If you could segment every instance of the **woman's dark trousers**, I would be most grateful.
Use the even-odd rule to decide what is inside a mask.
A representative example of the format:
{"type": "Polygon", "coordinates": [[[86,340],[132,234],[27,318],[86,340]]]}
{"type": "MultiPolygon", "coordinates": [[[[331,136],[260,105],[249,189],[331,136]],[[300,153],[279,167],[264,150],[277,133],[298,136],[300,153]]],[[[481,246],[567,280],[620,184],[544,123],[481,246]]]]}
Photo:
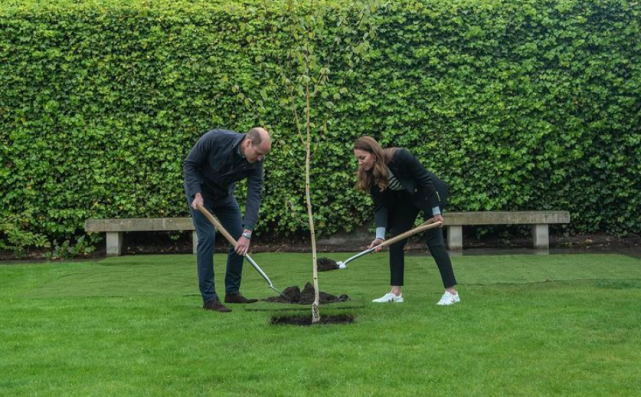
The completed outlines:
{"type": "MultiPolygon", "coordinates": [[[[410,194],[405,191],[392,191],[390,195],[391,202],[388,204],[389,212],[388,224],[391,225],[391,237],[401,234],[411,229],[420,211],[412,202],[410,194]]],[[[430,252],[437,265],[445,288],[454,287],[457,283],[454,274],[450,258],[445,248],[443,233],[442,228],[429,229],[425,232],[426,242],[430,252]]],[[[404,285],[404,247],[408,240],[404,239],[390,246],[390,274],[391,278],[390,285],[395,286],[400,286],[404,285]]],[[[426,219],[432,218],[432,214],[425,214],[426,219]]]]}

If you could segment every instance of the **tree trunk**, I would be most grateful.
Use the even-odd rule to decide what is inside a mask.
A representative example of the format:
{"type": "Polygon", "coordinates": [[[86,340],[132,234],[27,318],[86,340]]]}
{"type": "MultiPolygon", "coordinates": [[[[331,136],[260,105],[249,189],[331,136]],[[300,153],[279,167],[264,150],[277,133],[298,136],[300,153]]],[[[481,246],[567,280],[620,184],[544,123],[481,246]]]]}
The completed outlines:
{"type": "Polygon", "coordinates": [[[310,127],[310,104],[309,81],[306,84],[306,167],[305,172],[307,208],[312,248],[313,274],[313,282],[315,294],[315,299],[312,305],[312,323],[316,323],[320,321],[319,304],[319,294],[318,279],[317,258],[315,232],[312,207],[310,187],[311,140],[310,127]]]}

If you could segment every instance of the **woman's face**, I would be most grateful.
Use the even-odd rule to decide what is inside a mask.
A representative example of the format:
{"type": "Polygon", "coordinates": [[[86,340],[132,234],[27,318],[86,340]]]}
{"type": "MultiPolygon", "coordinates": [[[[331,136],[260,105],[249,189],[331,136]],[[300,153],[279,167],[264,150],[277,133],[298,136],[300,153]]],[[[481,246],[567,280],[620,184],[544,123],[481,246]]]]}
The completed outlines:
{"type": "Polygon", "coordinates": [[[375,157],[372,153],[358,149],[354,149],[354,154],[358,161],[359,167],[367,171],[371,170],[374,167],[375,157]]]}

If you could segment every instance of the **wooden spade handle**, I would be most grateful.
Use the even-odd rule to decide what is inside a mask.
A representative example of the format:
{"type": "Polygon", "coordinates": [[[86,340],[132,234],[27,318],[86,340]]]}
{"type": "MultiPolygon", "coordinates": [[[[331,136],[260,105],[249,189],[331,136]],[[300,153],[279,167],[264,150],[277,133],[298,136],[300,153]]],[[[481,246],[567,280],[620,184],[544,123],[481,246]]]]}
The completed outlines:
{"type": "MultiPolygon", "coordinates": [[[[222,233],[225,238],[226,238],[235,248],[237,244],[236,240],[232,237],[222,225],[217,218],[210,213],[204,206],[199,204],[197,207],[200,212],[207,217],[217,230],[222,233]]],[[[271,289],[272,289],[289,300],[289,298],[283,294],[280,290],[276,289],[273,284],[269,278],[266,274],[250,256],[251,255],[247,254],[243,257],[245,257],[255,270],[259,273],[268,284],[271,289]]]]}
{"type": "Polygon", "coordinates": [[[435,222],[431,219],[415,228],[408,231],[392,238],[383,242],[383,243],[378,246],[385,247],[395,243],[406,238],[423,231],[442,226],[442,222],[439,221],[435,222]]]}
{"type": "Polygon", "coordinates": [[[217,230],[235,247],[237,243],[236,241],[227,231],[222,225],[217,218],[212,215],[203,205],[198,204],[197,206],[198,210],[210,220],[214,225],[217,230]]]}

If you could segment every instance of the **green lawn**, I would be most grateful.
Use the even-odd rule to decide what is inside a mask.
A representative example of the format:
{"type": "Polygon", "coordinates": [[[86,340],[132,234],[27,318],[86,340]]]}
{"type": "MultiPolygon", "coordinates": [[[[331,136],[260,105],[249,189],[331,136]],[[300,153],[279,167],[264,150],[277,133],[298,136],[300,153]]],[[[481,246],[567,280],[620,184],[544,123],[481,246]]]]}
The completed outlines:
{"type": "MultiPolygon", "coordinates": [[[[269,325],[273,311],[247,311],[244,306],[233,306],[233,313],[223,314],[202,311],[196,283],[195,257],[190,255],[162,256],[127,256],[94,263],[66,263],[0,266],[0,396],[11,396],[421,396],[641,396],[641,260],[619,255],[473,256],[453,257],[462,303],[451,307],[435,306],[443,289],[431,257],[407,257],[405,304],[376,305],[368,302],[388,291],[387,253],[356,260],[348,270],[320,273],[321,290],[336,294],[346,293],[365,300],[364,306],[350,309],[322,309],[321,313],[355,313],[355,324],[307,327],[269,325]]],[[[311,281],[311,255],[275,253],[253,255],[279,289],[311,281]]],[[[251,267],[246,265],[242,291],[249,297],[266,297],[275,295],[251,267]]],[[[218,266],[218,287],[222,292],[223,266],[218,266]]],[[[329,255],[335,260],[345,260],[350,254],[329,255]]],[[[217,263],[222,264],[225,257],[217,255],[217,263]]]]}

